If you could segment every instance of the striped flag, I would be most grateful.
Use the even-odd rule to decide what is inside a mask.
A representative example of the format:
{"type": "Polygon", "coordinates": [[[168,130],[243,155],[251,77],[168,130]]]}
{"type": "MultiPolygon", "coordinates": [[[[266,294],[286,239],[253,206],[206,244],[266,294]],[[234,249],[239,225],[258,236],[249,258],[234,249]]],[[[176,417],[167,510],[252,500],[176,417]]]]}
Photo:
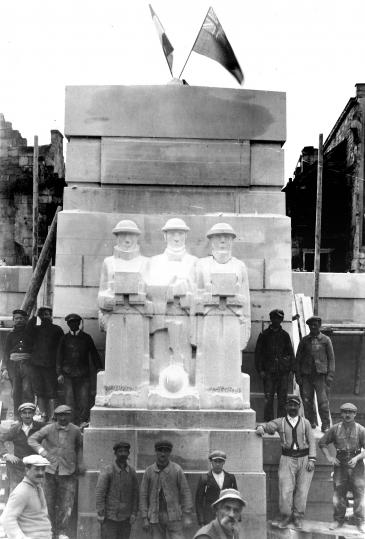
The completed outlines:
{"type": "Polygon", "coordinates": [[[173,53],[174,49],[170,42],[160,21],[158,17],[154,11],[151,5],[149,4],[151,15],[155,25],[162,47],[167,62],[172,76],[173,76],[172,70],[173,60],[173,53]]]}
{"type": "Polygon", "coordinates": [[[197,53],[208,57],[218,62],[233,75],[240,84],[242,84],[244,79],[243,73],[232,48],[224,31],[212,7],[210,7],[201,28],[192,50],[197,53]]]}

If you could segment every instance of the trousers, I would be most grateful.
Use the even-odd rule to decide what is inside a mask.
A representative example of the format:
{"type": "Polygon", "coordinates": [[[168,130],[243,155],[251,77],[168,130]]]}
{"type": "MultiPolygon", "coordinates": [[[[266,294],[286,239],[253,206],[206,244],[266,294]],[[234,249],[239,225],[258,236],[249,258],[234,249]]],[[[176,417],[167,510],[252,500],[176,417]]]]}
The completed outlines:
{"type": "Polygon", "coordinates": [[[90,410],[89,406],[90,392],[90,382],[89,378],[79,378],[69,377],[65,375],[64,378],[64,393],[65,403],[73,409],[74,413],[74,423],[78,425],[84,422],[88,422],[90,410]]]}
{"type": "Polygon", "coordinates": [[[330,427],[330,413],[328,395],[328,387],[326,383],[326,374],[312,373],[308,375],[303,373],[302,380],[301,391],[305,416],[312,425],[316,422],[313,407],[314,391],[316,391],[318,405],[318,409],[322,424],[322,428],[330,427]]]}
{"type": "Polygon", "coordinates": [[[8,368],[9,377],[12,387],[12,393],[14,408],[14,413],[17,414],[18,407],[24,402],[34,402],[34,394],[32,386],[31,366],[27,362],[21,361],[13,361],[9,360],[9,370],[8,368]]]}
{"type": "Polygon", "coordinates": [[[101,526],[101,539],[129,539],[131,530],[131,526],[129,520],[129,519],[121,521],[115,521],[110,519],[106,519],[101,526]]]}
{"type": "Polygon", "coordinates": [[[276,417],[282,417],[286,415],[286,409],[285,407],[287,398],[289,373],[285,372],[266,372],[265,377],[263,382],[264,388],[265,403],[264,410],[264,421],[266,422],[270,421],[276,417]],[[277,393],[278,407],[277,415],[274,415],[274,399],[275,393],[277,393]]]}
{"type": "Polygon", "coordinates": [[[345,517],[347,503],[347,499],[346,495],[349,490],[353,492],[353,500],[354,504],[353,508],[354,516],[357,522],[364,522],[365,517],[364,512],[365,479],[364,474],[364,461],[360,460],[352,469],[345,465],[335,466],[333,479],[334,485],[334,494],[333,498],[334,512],[334,520],[343,521],[345,517]]]}
{"type": "Polygon", "coordinates": [[[166,512],[160,511],[159,514],[159,522],[156,524],[151,524],[152,539],[184,539],[182,520],[170,521],[166,512]]]}
{"type": "Polygon", "coordinates": [[[300,457],[290,457],[281,455],[278,474],[279,478],[279,507],[280,513],[284,516],[294,515],[302,518],[305,512],[308,493],[314,472],[309,472],[305,469],[308,462],[308,456],[300,457]]]}
{"type": "Polygon", "coordinates": [[[47,503],[48,511],[52,527],[52,533],[55,535],[62,534],[67,535],[67,532],[75,498],[76,488],[76,477],[74,474],[70,475],[62,475],[46,473],[45,490],[45,495],[47,503]]]}

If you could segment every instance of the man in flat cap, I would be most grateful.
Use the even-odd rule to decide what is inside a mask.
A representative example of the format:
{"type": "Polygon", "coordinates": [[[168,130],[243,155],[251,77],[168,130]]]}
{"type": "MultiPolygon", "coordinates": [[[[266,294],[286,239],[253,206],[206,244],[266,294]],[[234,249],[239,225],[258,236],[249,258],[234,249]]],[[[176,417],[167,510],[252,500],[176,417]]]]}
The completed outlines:
{"type": "Polygon", "coordinates": [[[215,512],[216,518],[202,528],[195,534],[194,539],[244,539],[244,531],[241,525],[240,527],[242,509],[247,505],[245,499],[244,501],[237,489],[229,488],[221,491],[217,500],[212,504],[212,508],[215,512]]]}
{"type": "Polygon", "coordinates": [[[7,336],[5,344],[4,357],[1,369],[1,372],[5,379],[9,378],[12,386],[12,394],[15,414],[22,402],[34,402],[34,394],[31,381],[31,358],[33,342],[31,334],[27,326],[28,315],[23,309],[15,309],[13,312],[13,318],[14,328],[7,336]]]}
{"type": "Polygon", "coordinates": [[[32,385],[37,398],[37,402],[42,415],[46,421],[53,417],[57,392],[56,355],[59,342],[64,333],[61,327],[52,323],[52,308],[48,306],[43,306],[38,309],[37,314],[41,322],[40,325],[36,325],[37,317],[32,317],[29,323],[29,330],[31,333],[33,344],[31,359],[32,385]]]}
{"type": "Polygon", "coordinates": [[[185,475],[181,467],[170,460],[173,444],[167,440],[162,440],[155,443],[156,462],[145,470],[142,480],[140,495],[140,509],[143,522],[143,529],[151,534],[153,539],[184,539],[183,528],[192,526],[192,496],[185,475]]]}
{"type": "Polygon", "coordinates": [[[52,535],[51,530],[51,526],[48,515],[46,502],[42,486],[45,474],[45,468],[50,464],[48,460],[39,455],[33,454],[23,458],[23,462],[25,469],[25,477],[11,493],[1,518],[1,523],[6,533],[7,539],[51,539],[52,535]]]}
{"type": "Polygon", "coordinates": [[[307,497],[313,475],[316,458],[316,446],[310,423],[307,419],[299,416],[301,401],[298,396],[292,395],[288,397],[286,408],[287,412],[286,416],[278,418],[257,427],[256,433],[262,437],[265,433],[272,435],[277,431],[280,437],[282,454],[281,455],[278,474],[279,478],[279,505],[280,515],[278,521],[278,526],[284,529],[292,520],[296,528],[302,528],[302,521],[305,513],[307,497]]]}
{"type": "Polygon", "coordinates": [[[365,428],[355,421],[357,411],[357,407],[351,403],[346,403],[341,405],[340,409],[342,421],[331,427],[319,441],[319,446],[326,458],[334,467],[334,476],[333,478],[334,490],[333,502],[334,506],[334,523],[330,529],[340,528],[344,524],[347,504],[347,500],[346,496],[348,491],[352,491],[354,500],[353,511],[357,528],[360,532],[365,533],[365,484],[364,469],[365,447],[365,428]],[[332,456],[328,448],[332,443],[336,450],[336,455],[332,456]]]}
{"type": "Polygon", "coordinates": [[[275,418],[274,411],[274,398],[277,392],[278,408],[276,417],[281,417],[285,415],[285,409],[288,392],[288,387],[290,372],[294,370],[294,352],[289,334],[282,328],[281,324],[284,318],[284,312],[280,309],[274,309],[269,314],[271,324],[258,337],[255,350],[255,363],[256,369],[263,382],[265,399],[264,416],[264,421],[270,421],[275,418]]]}
{"type": "Polygon", "coordinates": [[[9,430],[0,433],[0,455],[6,461],[7,475],[9,482],[10,493],[24,478],[25,470],[22,458],[34,454],[34,452],[28,444],[28,437],[45,425],[33,419],[37,407],[32,403],[25,403],[20,405],[18,409],[18,413],[20,420],[11,426],[9,430]],[[13,453],[9,453],[8,449],[5,446],[5,442],[13,442],[13,453]]]}
{"type": "Polygon", "coordinates": [[[209,458],[211,468],[209,472],[200,476],[195,498],[195,505],[198,523],[202,526],[212,521],[215,517],[215,513],[212,505],[219,497],[221,491],[230,488],[237,489],[237,483],[234,475],[227,472],[223,469],[226,459],[226,455],[223,451],[215,450],[210,453],[209,458]]]}
{"type": "Polygon", "coordinates": [[[335,358],[332,343],[329,337],[323,334],[320,330],[322,321],[320,317],[316,316],[312,316],[306,322],[310,330],[310,334],[303,337],[298,346],[295,363],[295,374],[296,380],[300,387],[303,401],[305,416],[310,422],[313,428],[317,427],[313,408],[314,390],[316,393],[318,405],[318,409],[322,424],[321,428],[322,432],[326,432],[330,426],[330,412],[328,396],[329,390],[334,378],[335,368],[335,358]]]}
{"type": "Polygon", "coordinates": [[[46,474],[45,493],[52,527],[53,535],[60,539],[68,539],[67,532],[75,496],[77,475],[85,472],[82,451],[82,438],[80,428],[70,422],[72,409],[66,405],[61,405],[56,408],[54,413],[56,421],[45,426],[29,437],[28,442],[31,448],[39,454],[49,460],[51,464],[47,467],[46,474]]]}
{"type": "Polygon", "coordinates": [[[96,488],[96,502],[97,518],[101,525],[101,533],[102,539],[129,539],[131,530],[131,525],[133,525],[137,517],[139,502],[139,489],[138,482],[135,470],[127,462],[130,452],[130,446],[129,442],[121,441],[113,445],[113,449],[115,456],[115,461],[113,465],[109,465],[100,473],[96,488]]]}
{"type": "Polygon", "coordinates": [[[62,385],[64,390],[64,398],[66,403],[74,412],[73,422],[78,425],[88,423],[90,410],[90,399],[91,377],[92,375],[90,363],[96,371],[102,370],[102,363],[93,340],[91,336],[80,329],[82,318],[77,313],[70,313],[64,318],[71,331],[61,337],[58,348],[56,362],[56,368],[58,379],[58,383],[62,385]]]}

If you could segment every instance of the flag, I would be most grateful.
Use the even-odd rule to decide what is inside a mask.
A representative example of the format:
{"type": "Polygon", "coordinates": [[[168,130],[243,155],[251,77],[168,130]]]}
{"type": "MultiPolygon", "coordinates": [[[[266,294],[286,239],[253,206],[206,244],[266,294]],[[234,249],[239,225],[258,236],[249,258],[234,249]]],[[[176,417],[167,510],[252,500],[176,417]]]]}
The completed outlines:
{"type": "Polygon", "coordinates": [[[208,57],[218,62],[232,74],[241,85],[243,83],[244,77],[241,69],[233,50],[221,25],[212,7],[210,7],[201,28],[192,50],[197,53],[208,57]]]}
{"type": "Polygon", "coordinates": [[[171,74],[172,76],[173,53],[174,49],[170,42],[160,21],[158,17],[154,11],[151,5],[149,4],[150,9],[152,18],[154,22],[160,40],[167,63],[168,63],[171,74]]]}

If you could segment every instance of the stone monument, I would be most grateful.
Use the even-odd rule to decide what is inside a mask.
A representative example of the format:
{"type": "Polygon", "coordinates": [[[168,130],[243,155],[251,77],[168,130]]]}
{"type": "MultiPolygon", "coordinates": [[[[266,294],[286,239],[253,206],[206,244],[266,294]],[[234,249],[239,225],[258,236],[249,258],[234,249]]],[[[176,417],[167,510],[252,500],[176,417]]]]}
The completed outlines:
{"type": "MultiPolygon", "coordinates": [[[[57,236],[54,313],[56,323],[64,324],[63,317],[74,310],[83,316],[86,331],[92,335],[101,353],[106,352],[105,376],[98,379],[97,405],[92,409],[90,425],[84,432],[84,454],[88,470],[79,487],[78,539],[97,537],[99,532],[95,514],[95,487],[98,471],[113,459],[112,444],[123,438],[131,443],[130,462],[140,476],[154,460],[154,442],[162,436],[174,444],[173,457],[185,470],[193,495],[200,474],[206,472],[208,453],[218,448],[228,453],[227,469],[235,473],[239,489],[248,503],[244,513],[245,537],[252,539],[265,536],[266,504],[266,483],[262,465],[262,442],[254,432],[256,415],[250,404],[257,401],[255,387],[261,395],[261,384],[254,371],[253,352],[256,339],[271,310],[280,306],[286,314],[284,328],[291,331],[291,249],[290,220],[285,215],[285,198],[281,190],[284,174],[282,145],[285,140],[285,94],[276,92],[171,85],[159,86],[138,86],[68,87],[66,91],[67,183],[64,193],[64,209],[59,215],[57,236]],[[181,274],[175,270],[160,276],[152,268],[167,246],[161,231],[170,219],[181,219],[189,229],[186,243],[197,286],[195,290],[187,266],[181,274]],[[145,261],[139,265],[134,242],[131,255],[122,243],[110,259],[115,240],[112,230],[120,220],[133,221],[141,234],[136,233],[145,261]],[[204,235],[219,222],[231,226],[235,234],[232,257],[224,263],[227,253],[204,235]],[[170,391],[180,376],[170,376],[166,386],[158,371],[172,365],[186,378],[184,387],[190,394],[184,397],[170,391]],[[223,344],[214,332],[215,350],[203,336],[212,332],[211,327],[218,328],[227,343],[232,335],[233,348],[227,351],[226,369],[212,357],[222,354],[223,344]],[[132,345],[129,335],[132,325],[140,334],[137,351],[138,371],[131,365],[121,366],[132,345]],[[98,322],[98,304],[106,321],[107,333],[100,332],[98,322]],[[250,289],[251,333],[249,338],[249,305],[246,299],[247,283],[250,289]],[[220,368],[221,384],[210,372],[220,368]],[[148,289],[154,275],[162,280],[150,285],[162,288],[148,289]],[[109,354],[117,357],[116,365],[109,361],[109,354]],[[238,376],[241,357],[244,375],[238,376]],[[191,324],[190,347],[188,340],[189,320],[191,324]],[[221,385],[229,391],[215,391],[221,385]],[[126,356],[120,353],[125,345],[126,356]]],[[[133,538],[142,537],[138,523],[133,538]]],[[[185,236],[180,234],[181,245],[176,251],[183,247],[185,236]]]]}

